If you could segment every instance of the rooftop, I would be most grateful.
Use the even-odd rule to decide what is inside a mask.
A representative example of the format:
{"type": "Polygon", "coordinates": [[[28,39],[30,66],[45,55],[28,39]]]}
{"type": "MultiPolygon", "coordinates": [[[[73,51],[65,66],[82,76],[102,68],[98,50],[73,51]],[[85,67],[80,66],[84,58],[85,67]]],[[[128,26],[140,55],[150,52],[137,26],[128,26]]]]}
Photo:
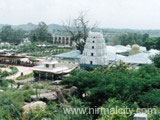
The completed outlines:
{"type": "Polygon", "coordinates": [[[76,68],[77,68],[77,65],[74,65],[65,63],[61,64],[63,63],[59,63],[56,61],[44,61],[46,62],[42,62],[41,65],[33,67],[32,70],[35,71],[44,72],[58,74],[66,74],[70,72],[76,68]],[[53,64],[55,64],[54,68],[53,66],[48,67],[50,66],[47,67],[44,65],[48,64],[52,65],[53,64]]]}
{"type": "Polygon", "coordinates": [[[56,61],[47,61],[43,62],[43,64],[47,64],[51,65],[58,64],[58,62],[56,61]]]}
{"type": "MultiPolygon", "coordinates": [[[[136,54],[131,56],[126,56],[118,54],[115,53],[120,53],[125,52],[129,50],[131,50],[131,48],[126,46],[118,45],[116,46],[106,46],[107,56],[106,58],[110,61],[119,61],[119,60],[123,61],[127,63],[136,64],[150,64],[153,62],[150,59],[150,57],[155,55],[159,53],[160,53],[160,51],[153,49],[152,49],[148,51],[145,50],[145,47],[142,47],[140,46],[141,53],[136,54]]],[[[75,50],[70,52],[69,52],[56,55],[52,55],[55,57],[66,59],[79,59],[83,56],[81,55],[79,50],[75,50]]]]}
{"type": "Polygon", "coordinates": [[[47,68],[43,66],[37,66],[33,68],[33,71],[48,72],[49,73],[59,74],[64,72],[68,70],[70,68],[66,67],[62,67],[64,66],[61,67],[49,68],[47,68]]]}
{"type": "Polygon", "coordinates": [[[53,57],[63,58],[70,59],[80,59],[81,57],[80,51],[78,50],[73,50],[75,51],[71,51],[69,52],[56,55],[53,55],[53,57]]]}

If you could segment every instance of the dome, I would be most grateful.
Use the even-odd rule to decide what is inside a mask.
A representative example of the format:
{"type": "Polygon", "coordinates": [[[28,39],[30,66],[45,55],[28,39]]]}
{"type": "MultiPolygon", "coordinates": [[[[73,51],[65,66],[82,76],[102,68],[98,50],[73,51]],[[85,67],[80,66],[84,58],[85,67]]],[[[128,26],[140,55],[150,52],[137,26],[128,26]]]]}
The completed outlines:
{"type": "Polygon", "coordinates": [[[133,47],[132,48],[130,52],[129,51],[129,55],[134,55],[140,53],[140,49],[139,45],[135,44],[131,46],[133,47]]]}
{"type": "Polygon", "coordinates": [[[133,45],[132,46],[132,50],[140,50],[140,49],[139,45],[135,44],[133,45]]]}

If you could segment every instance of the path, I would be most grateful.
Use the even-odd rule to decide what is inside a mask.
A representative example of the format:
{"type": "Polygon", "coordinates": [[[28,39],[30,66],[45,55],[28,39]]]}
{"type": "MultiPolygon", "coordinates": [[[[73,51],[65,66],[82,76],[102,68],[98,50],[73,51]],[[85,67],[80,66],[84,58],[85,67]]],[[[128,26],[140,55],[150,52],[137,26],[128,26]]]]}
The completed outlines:
{"type": "Polygon", "coordinates": [[[22,71],[23,73],[23,75],[29,74],[33,72],[32,67],[27,67],[19,66],[15,66],[18,70],[19,71],[15,74],[7,77],[5,78],[8,79],[16,80],[17,77],[21,76],[22,71]]]}

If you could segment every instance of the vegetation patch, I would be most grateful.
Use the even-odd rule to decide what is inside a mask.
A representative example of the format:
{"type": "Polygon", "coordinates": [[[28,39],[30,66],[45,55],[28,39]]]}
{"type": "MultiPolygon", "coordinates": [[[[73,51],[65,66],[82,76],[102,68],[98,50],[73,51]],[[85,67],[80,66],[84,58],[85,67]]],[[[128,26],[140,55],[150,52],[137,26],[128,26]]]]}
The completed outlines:
{"type": "Polygon", "coordinates": [[[33,73],[29,73],[31,74],[27,74],[22,76],[17,77],[16,80],[23,80],[28,79],[33,77],[33,73]]]}

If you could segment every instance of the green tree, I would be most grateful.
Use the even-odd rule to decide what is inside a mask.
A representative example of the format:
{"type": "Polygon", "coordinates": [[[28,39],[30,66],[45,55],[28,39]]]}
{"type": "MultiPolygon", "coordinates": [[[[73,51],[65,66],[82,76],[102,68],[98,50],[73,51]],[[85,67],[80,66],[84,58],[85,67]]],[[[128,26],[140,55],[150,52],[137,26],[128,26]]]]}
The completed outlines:
{"type": "Polygon", "coordinates": [[[28,33],[26,31],[21,29],[16,29],[18,30],[14,30],[13,35],[14,35],[13,42],[18,44],[22,42],[24,39],[25,38],[27,37],[26,33],[28,33]]]}
{"type": "Polygon", "coordinates": [[[151,90],[147,92],[143,95],[142,95],[139,97],[140,101],[140,103],[146,107],[149,107],[147,108],[155,106],[160,106],[160,89],[154,89],[152,90],[151,90]]]}
{"type": "Polygon", "coordinates": [[[144,46],[142,45],[144,45],[146,40],[149,38],[149,34],[145,34],[133,33],[127,33],[125,34],[120,35],[114,37],[116,38],[113,38],[114,42],[116,43],[120,43],[122,45],[131,45],[136,44],[144,46]]]}
{"type": "Polygon", "coordinates": [[[148,50],[151,49],[156,49],[160,50],[160,37],[153,37],[151,38],[150,38],[145,41],[145,45],[148,50]]]}
{"type": "MultiPolygon", "coordinates": [[[[134,102],[141,103],[141,101],[139,97],[154,89],[159,89],[160,81],[160,70],[153,65],[146,65],[137,70],[129,70],[123,66],[118,66],[111,68],[105,68],[100,69],[100,68],[94,71],[90,71],[90,72],[84,70],[80,71],[73,72],[71,76],[65,79],[62,83],[68,86],[68,87],[75,86],[78,88],[79,94],[78,92],[78,97],[84,100],[85,101],[90,103],[91,107],[95,106],[95,105],[99,106],[103,104],[104,104],[104,102],[110,98],[116,98],[119,100],[126,102],[134,102]],[[84,93],[86,97],[82,97],[83,95],[84,93]]],[[[141,106],[145,107],[145,105],[143,104],[139,104],[139,106],[141,106]]],[[[152,103],[157,106],[157,103],[152,103]]]]}
{"type": "Polygon", "coordinates": [[[44,22],[40,22],[37,28],[36,29],[31,31],[29,35],[30,40],[33,42],[46,42],[44,41],[48,42],[52,42],[52,35],[50,32],[49,34],[48,27],[44,22]]]}
{"type": "Polygon", "coordinates": [[[151,57],[152,62],[154,63],[156,67],[160,68],[160,54],[156,54],[155,56],[151,57]]]}
{"type": "Polygon", "coordinates": [[[18,30],[12,29],[13,28],[9,25],[5,26],[3,26],[1,31],[0,34],[0,38],[2,42],[6,42],[19,44],[19,43],[23,41],[23,39],[27,36],[25,35],[26,33],[27,32],[21,29],[16,29],[18,30]]]}
{"type": "Polygon", "coordinates": [[[13,43],[14,41],[13,42],[14,36],[14,31],[10,25],[5,25],[7,26],[3,26],[1,31],[0,36],[2,42],[9,42],[13,43]]]}

